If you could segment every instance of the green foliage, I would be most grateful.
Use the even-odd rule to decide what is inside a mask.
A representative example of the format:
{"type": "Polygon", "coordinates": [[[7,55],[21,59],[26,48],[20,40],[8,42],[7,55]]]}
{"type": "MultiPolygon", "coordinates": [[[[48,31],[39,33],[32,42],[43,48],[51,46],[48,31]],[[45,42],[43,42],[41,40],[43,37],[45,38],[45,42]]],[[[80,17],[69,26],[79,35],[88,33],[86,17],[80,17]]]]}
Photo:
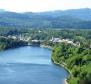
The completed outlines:
{"type": "Polygon", "coordinates": [[[77,47],[73,46],[69,44],[59,44],[59,45],[54,47],[52,56],[54,61],[61,64],[65,64],[63,65],[68,68],[71,72],[71,75],[69,79],[68,80],[69,84],[90,84],[91,82],[91,49],[89,48],[85,48],[81,46],[77,47]]]}
{"type": "MultiPolygon", "coordinates": [[[[21,28],[44,28],[42,29],[49,28],[62,28],[60,29],[65,28],[76,28],[74,29],[82,28],[80,29],[85,28],[83,29],[89,28],[90,30],[91,26],[91,9],[78,9],[80,10],[76,9],[78,10],[74,10],[60,11],[49,12],[37,13],[30,13],[32,12],[24,13],[17,13],[5,11],[6,12],[0,12],[0,27],[6,27],[21,28]]],[[[90,36],[87,38],[91,37],[91,34],[90,36]]]]}
{"type": "Polygon", "coordinates": [[[0,50],[5,50],[10,48],[14,48],[22,46],[25,46],[27,43],[16,39],[16,40],[8,38],[4,38],[0,37],[0,50]]]}
{"type": "Polygon", "coordinates": [[[6,50],[4,49],[14,48],[22,46],[25,46],[27,43],[23,41],[16,39],[14,39],[8,38],[9,34],[11,37],[12,35],[19,36],[19,35],[24,37],[25,38],[29,37],[32,38],[28,41],[30,42],[35,39],[41,41],[41,45],[42,44],[53,47],[52,57],[53,61],[55,61],[57,63],[62,64],[71,71],[70,79],[69,77],[68,80],[69,84],[91,84],[91,47],[90,49],[91,41],[91,37],[90,39],[91,34],[91,30],[77,30],[73,29],[69,30],[51,29],[44,29],[46,30],[40,29],[22,29],[22,30],[14,28],[13,29],[11,28],[0,28],[0,50],[6,50]],[[53,36],[55,38],[65,39],[69,39],[73,41],[74,43],[79,42],[80,42],[81,45],[79,46],[74,46],[70,44],[64,43],[56,43],[50,42],[50,38],[51,40],[53,36]],[[4,38],[2,37],[6,37],[7,38],[4,38]]]}

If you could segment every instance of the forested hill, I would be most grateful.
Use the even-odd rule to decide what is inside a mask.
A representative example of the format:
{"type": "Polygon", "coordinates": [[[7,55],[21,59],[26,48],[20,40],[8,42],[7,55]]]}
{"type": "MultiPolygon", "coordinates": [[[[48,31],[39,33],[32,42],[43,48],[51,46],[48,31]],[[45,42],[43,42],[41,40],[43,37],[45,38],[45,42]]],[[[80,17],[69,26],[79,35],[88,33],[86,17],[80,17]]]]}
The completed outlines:
{"type": "Polygon", "coordinates": [[[23,28],[85,28],[83,29],[87,28],[87,29],[89,28],[90,30],[91,26],[91,9],[85,8],[81,9],[76,9],[61,11],[62,10],[56,11],[43,12],[37,13],[28,12],[22,13],[17,13],[13,12],[5,11],[1,9],[0,12],[0,27],[8,27],[23,28]]]}

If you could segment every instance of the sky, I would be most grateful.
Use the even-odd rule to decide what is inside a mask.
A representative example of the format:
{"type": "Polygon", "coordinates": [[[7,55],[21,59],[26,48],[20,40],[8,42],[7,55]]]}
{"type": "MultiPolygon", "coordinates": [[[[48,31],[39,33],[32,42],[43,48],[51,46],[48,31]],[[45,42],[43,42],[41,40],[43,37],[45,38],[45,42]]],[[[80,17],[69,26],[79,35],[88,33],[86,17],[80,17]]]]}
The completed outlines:
{"type": "Polygon", "coordinates": [[[73,9],[86,8],[91,8],[91,0],[0,0],[0,9],[4,9],[8,11],[17,12],[42,12],[46,11],[61,10],[73,9]]]}

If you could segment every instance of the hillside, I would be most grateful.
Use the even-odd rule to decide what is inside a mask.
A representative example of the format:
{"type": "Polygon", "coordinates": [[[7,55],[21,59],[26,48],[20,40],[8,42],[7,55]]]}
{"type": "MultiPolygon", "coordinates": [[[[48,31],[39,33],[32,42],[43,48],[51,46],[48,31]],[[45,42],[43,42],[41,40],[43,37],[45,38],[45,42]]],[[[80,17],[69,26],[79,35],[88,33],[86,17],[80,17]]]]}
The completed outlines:
{"type": "Polygon", "coordinates": [[[0,27],[8,27],[23,28],[85,28],[83,29],[87,28],[90,29],[91,27],[91,9],[85,8],[83,9],[76,9],[61,11],[62,10],[54,11],[44,12],[36,13],[28,12],[22,13],[18,13],[6,11],[2,9],[0,11],[0,27]]]}

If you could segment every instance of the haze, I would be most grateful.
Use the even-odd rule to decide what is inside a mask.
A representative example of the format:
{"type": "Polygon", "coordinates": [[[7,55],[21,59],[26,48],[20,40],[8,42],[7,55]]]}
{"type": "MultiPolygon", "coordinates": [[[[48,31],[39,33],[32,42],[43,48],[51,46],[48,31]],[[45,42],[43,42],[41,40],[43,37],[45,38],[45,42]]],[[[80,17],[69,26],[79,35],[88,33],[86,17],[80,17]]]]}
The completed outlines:
{"type": "Polygon", "coordinates": [[[14,12],[42,12],[46,11],[61,10],[71,9],[86,8],[91,8],[91,0],[0,0],[0,9],[3,9],[14,12]]]}

